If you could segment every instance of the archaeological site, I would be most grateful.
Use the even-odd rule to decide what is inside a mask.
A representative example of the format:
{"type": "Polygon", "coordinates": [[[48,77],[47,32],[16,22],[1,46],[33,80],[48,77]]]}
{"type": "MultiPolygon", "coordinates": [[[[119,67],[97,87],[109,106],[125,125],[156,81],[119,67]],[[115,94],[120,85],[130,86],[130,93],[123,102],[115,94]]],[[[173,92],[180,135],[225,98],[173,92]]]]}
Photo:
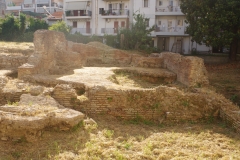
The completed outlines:
{"type": "MultiPolygon", "coordinates": [[[[180,123],[186,121],[192,121],[196,122],[211,117],[221,118],[224,121],[237,132],[240,133],[240,111],[238,107],[221,95],[210,89],[207,71],[201,58],[186,56],[171,52],[153,53],[148,56],[127,51],[115,49],[98,42],[92,42],[85,44],[71,42],[66,40],[64,34],[59,32],[44,30],[39,30],[34,33],[34,47],[29,47],[25,53],[9,54],[0,54],[0,138],[6,140],[15,139],[24,136],[29,141],[37,140],[40,135],[47,129],[55,128],[61,131],[66,131],[77,125],[91,115],[100,114],[107,116],[114,116],[120,119],[132,119],[138,117],[157,123],[163,124],[172,123],[180,123]]],[[[4,49],[0,52],[4,53],[4,49]]]]}

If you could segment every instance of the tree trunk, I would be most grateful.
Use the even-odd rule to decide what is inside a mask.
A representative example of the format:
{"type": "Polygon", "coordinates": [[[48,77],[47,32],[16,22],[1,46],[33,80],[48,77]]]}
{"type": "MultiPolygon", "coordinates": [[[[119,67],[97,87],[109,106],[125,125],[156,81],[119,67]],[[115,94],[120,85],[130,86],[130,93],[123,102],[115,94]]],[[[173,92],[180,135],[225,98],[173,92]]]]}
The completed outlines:
{"type": "Polygon", "coordinates": [[[233,62],[237,60],[237,56],[238,44],[238,38],[236,37],[234,38],[233,39],[233,40],[231,44],[230,49],[229,58],[230,62],[233,62]]]}

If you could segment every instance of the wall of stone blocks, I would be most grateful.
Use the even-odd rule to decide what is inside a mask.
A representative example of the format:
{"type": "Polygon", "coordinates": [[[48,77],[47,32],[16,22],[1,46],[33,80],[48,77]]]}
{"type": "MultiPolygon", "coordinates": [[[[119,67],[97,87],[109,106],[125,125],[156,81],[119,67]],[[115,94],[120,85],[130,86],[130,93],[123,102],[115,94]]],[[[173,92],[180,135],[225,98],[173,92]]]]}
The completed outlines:
{"type": "Polygon", "coordinates": [[[111,115],[125,119],[131,119],[139,116],[145,119],[158,122],[165,121],[167,122],[172,121],[182,121],[187,120],[196,121],[203,118],[213,116],[218,116],[216,113],[219,109],[220,100],[216,100],[218,103],[213,104],[208,109],[202,106],[209,106],[211,102],[211,98],[206,100],[207,95],[203,93],[184,93],[176,88],[166,87],[161,87],[150,89],[124,90],[112,89],[107,89],[103,87],[94,87],[86,91],[85,96],[89,98],[87,102],[81,102],[78,109],[86,114],[107,114],[111,115]]]}
{"type": "Polygon", "coordinates": [[[28,58],[28,56],[20,55],[12,55],[8,54],[10,55],[0,55],[0,68],[16,69],[20,66],[27,62],[28,58]]]}
{"type": "Polygon", "coordinates": [[[233,128],[234,128],[235,131],[240,134],[240,111],[237,112],[233,112],[225,111],[222,109],[220,109],[220,116],[223,121],[228,125],[233,128]]]}
{"type": "Polygon", "coordinates": [[[188,86],[198,86],[208,85],[209,83],[207,72],[206,68],[205,68],[203,59],[197,57],[187,56],[183,56],[177,53],[166,52],[162,52],[164,53],[161,53],[161,56],[164,60],[163,64],[164,68],[165,68],[177,74],[177,81],[178,81],[188,86]]]}

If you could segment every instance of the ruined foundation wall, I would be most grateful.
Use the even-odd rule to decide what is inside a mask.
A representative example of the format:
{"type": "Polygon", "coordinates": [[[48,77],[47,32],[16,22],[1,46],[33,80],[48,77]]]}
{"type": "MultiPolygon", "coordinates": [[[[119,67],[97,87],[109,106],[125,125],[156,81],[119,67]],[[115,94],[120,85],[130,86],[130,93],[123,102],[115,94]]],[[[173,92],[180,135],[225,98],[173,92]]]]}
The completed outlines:
{"type": "Polygon", "coordinates": [[[111,89],[107,89],[103,87],[95,87],[87,90],[85,95],[89,99],[80,103],[79,108],[75,108],[87,114],[107,114],[126,119],[131,119],[138,116],[142,117],[144,119],[161,122],[179,121],[186,120],[190,120],[195,121],[200,119],[207,118],[213,116],[217,117],[221,106],[233,105],[227,100],[221,100],[225,97],[220,96],[213,92],[209,91],[204,91],[200,89],[193,92],[189,92],[185,93],[175,88],[161,86],[155,89],[124,90],[111,89]]]}
{"type": "Polygon", "coordinates": [[[0,68],[15,69],[16,69],[20,66],[27,62],[29,56],[19,55],[14,55],[8,54],[10,55],[0,55],[0,68]]]}
{"type": "Polygon", "coordinates": [[[164,68],[168,69],[173,72],[177,74],[177,81],[178,81],[188,86],[195,86],[199,87],[203,85],[208,85],[209,83],[208,79],[207,74],[206,68],[205,68],[203,59],[196,57],[188,56],[186,57],[176,53],[167,52],[163,52],[162,54],[161,52],[161,56],[164,60],[164,68]]]}

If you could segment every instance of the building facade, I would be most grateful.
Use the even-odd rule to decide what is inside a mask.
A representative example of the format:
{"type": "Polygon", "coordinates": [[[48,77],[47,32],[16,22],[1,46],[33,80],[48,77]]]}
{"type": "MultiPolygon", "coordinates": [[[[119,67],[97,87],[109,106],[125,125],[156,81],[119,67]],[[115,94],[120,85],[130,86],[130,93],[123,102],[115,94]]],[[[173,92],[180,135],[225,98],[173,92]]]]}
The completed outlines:
{"type": "Polygon", "coordinates": [[[0,18],[3,18],[5,14],[6,7],[5,0],[0,0],[0,18]]]}
{"type": "Polygon", "coordinates": [[[64,14],[63,18],[67,24],[72,27],[72,33],[79,32],[84,35],[93,35],[102,36],[105,34],[116,35],[119,29],[129,27],[129,23],[133,23],[133,13],[138,12],[145,15],[146,18],[149,19],[149,26],[155,26],[155,31],[153,31],[151,35],[154,42],[154,46],[158,48],[162,51],[170,51],[179,53],[188,54],[193,50],[208,52],[211,48],[204,45],[199,45],[191,41],[191,37],[185,33],[185,30],[187,25],[185,22],[185,15],[181,11],[180,6],[181,0],[63,0],[63,6],[64,14]]]}
{"type": "Polygon", "coordinates": [[[48,11],[50,14],[58,11],[62,11],[63,5],[63,4],[62,0],[5,0],[6,2],[6,12],[7,14],[11,14],[14,13],[14,15],[18,16],[20,12],[26,12],[28,11],[36,13],[48,14],[48,11]]]}

